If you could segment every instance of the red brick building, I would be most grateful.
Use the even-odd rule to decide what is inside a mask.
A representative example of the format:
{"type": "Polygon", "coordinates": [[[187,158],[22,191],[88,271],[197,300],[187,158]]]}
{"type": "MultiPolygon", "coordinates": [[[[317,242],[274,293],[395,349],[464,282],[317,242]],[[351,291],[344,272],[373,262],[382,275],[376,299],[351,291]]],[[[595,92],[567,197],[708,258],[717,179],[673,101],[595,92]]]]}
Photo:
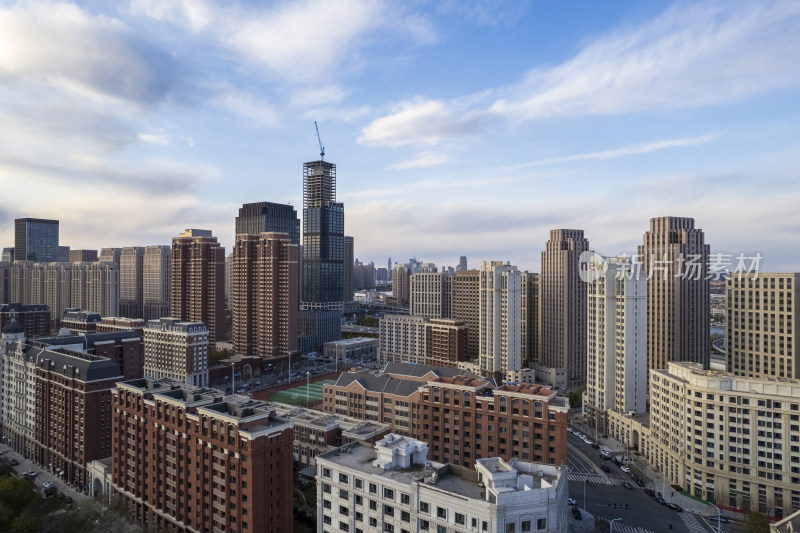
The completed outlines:
{"type": "Polygon", "coordinates": [[[43,467],[77,488],[83,489],[86,479],[86,464],[93,460],[111,455],[111,390],[117,382],[123,379],[119,366],[107,358],[63,348],[51,348],[43,351],[37,356],[35,376],[36,384],[34,444],[34,460],[43,467]]]}
{"type": "Polygon", "coordinates": [[[469,340],[469,331],[465,320],[450,319],[431,319],[425,326],[426,343],[425,348],[425,364],[429,365],[456,368],[459,362],[468,360],[469,340]]]}
{"type": "Polygon", "coordinates": [[[4,329],[7,323],[14,319],[18,322],[23,329],[26,338],[34,338],[48,335],[50,331],[51,310],[49,306],[45,305],[22,305],[18,303],[9,303],[4,305],[0,305],[0,332],[4,329]]]}
{"type": "Polygon", "coordinates": [[[171,380],[154,381],[142,379],[119,383],[113,394],[112,484],[114,492],[126,499],[134,518],[149,530],[191,532],[283,532],[292,530],[293,517],[292,504],[292,427],[289,421],[275,416],[274,408],[268,404],[241,396],[224,396],[220,390],[194,387],[171,380]]]}
{"type": "Polygon", "coordinates": [[[465,376],[458,376],[451,378],[438,378],[428,383],[420,399],[420,429],[416,438],[430,443],[429,458],[436,461],[470,466],[478,459],[488,457],[500,457],[507,460],[513,457],[523,460],[558,465],[566,464],[567,417],[569,406],[566,398],[556,396],[556,392],[545,386],[528,384],[494,386],[490,380],[465,376]]]}

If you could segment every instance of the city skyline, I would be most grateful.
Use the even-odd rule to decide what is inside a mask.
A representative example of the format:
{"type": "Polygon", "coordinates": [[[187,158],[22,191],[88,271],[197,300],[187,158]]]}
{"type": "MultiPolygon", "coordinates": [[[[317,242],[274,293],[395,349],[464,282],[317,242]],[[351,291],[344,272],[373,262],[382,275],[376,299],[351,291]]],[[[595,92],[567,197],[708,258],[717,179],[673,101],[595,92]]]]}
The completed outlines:
{"type": "Polygon", "coordinates": [[[524,270],[537,271],[549,229],[583,228],[594,249],[606,255],[634,253],[653,216],[693,217],[714,251],[762,253],[764,271],[793,271],[800,262],[800,250],[788,246],[796,226],[798,142],[796,86],[800,83],[800,53],[794,36],[800,24],[800,7],[794,1],[727,5],[705,2],[544,5],[488,3],[398,4],[375,2],[305,2],[266,7],[248,4],[157,2],[137,0],[127,4],[26,2],[0,8],[0,32],[14,54],[0,55],[1,116],[8,126],[0,135],[0,181],[21,184],[0,200],[0,245],[13,246],[15,217],[60,219],[60,243],[78,249],[169,244],[171,237],[188,227],[211,229],[229,253],[233,246],[235,215],[243,202],[262,201],[302,205],[302,164],[319,156],[313,123],[318,120],[327,160],[339,167],[337,199],[347,206],[346,234],[355,238],[355,258],[381,264],[390,256],[402,262],[412,257],[454,267],[463,254],[475,265],[484,260],[507,260],[524,270]]]}

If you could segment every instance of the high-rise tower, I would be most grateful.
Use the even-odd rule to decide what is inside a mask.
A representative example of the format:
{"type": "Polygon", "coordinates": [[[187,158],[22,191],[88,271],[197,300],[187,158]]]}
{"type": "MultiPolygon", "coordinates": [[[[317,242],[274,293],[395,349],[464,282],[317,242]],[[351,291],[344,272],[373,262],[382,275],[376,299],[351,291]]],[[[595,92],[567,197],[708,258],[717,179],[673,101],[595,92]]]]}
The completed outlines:
{"type": "Polygon", "coordinates": [[[480,317],[479,354],[480,367],[483,372],[512,372],[521,370],[520,332],[521,294],[521,273],[508,262],[498,261],[483,261],[480,271],[479,308],[480,317]]]}
{"type": "Polygon", "coordinates": [[[53,262],[60,261],[59,238],[59,220],[54,220],[27,218],[15,219],[15,237],[14,260],[19,261],[53,262]]]}
{"type": "Polygon", "coordinates": [[[182,321],[203,322],[209,330],[209,340],[212,344],[225,338],[224,306],[224,273],[225,251],[211,234],[210,230],[188,229],[172,241],[171,266],[170,309],[172,315],[182,321]]]}
{"type": "Polygon", "coordinates": [[[321,160],[303,163],[303,249],[302,272],[302,305],[303,309],[334,310],[342,310],[344,291],[344,205],[336,202],[336,168],[334,164],[321,160]]]}
{"type": "Polygon", "coordinates": [[[279,232],[288,234],[292,244],[300,245],[300,222],[293,206],[289,204],[279,204],[270,202],[245,203],[239,210],[239,215],[235,218],[236,235],[242,234],[259,235],[263,232],[279,232]]]}
{"type": "Polygon", "coordinates": [[[585,383],[587,366],[586,357],[586,324],[587,302],[586,285],[579,279],[579,260],[581,253],[589,250],[589,242],[584,236],[583,230],[558,229],[550,231],[550,237],[542,254],[540,284],[540,314],[539,356],[542,366],[553,369],[563,369],[565,373],[566,385],[571,387],[585,383]]]}
{"type": "Polygon", "coordinates": [[[705,244],[703,231],[694,227],[694,218],[668,217],[651,218],[649,231],[644,234],[643,244],[638,251],[642,264],[642,270],[647,276],[647,340],[648,374],[651,369],[665,369],[670,361],[691,361],[701,363],[707,369],[709,364],[709,329],[710,299],[707,275],[709,255],[709,245],[705,244]]]}

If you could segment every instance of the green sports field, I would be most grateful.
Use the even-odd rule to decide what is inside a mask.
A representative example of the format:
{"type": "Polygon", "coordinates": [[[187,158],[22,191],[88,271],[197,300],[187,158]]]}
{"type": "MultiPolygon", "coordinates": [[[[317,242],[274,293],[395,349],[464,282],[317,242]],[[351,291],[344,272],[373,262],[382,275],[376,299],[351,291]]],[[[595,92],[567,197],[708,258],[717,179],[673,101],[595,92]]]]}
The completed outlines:
{"type": "MultiPolygon", "coordinates": [[[[304,406],[306,403],[306,385],[302,384],[290,389],[276,392],[268,396],[266,400],[290,404],[294,404],[304,406]]],[[[323,394],[323,388],[325,384],[333,382],[331,380],[321,381],[315,383],[311,383],[308,388],[308,399],[311,404],[322,400],[323,394]]]]}

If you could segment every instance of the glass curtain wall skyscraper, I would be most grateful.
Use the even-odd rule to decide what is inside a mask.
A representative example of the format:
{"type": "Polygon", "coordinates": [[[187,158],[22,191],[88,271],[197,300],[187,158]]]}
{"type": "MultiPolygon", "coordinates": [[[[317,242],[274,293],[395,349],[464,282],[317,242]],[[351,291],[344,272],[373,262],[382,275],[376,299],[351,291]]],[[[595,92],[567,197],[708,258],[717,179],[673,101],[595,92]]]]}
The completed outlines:
{"type": "Polygon", "coordinates": [[[59,221],[32,218],[15,219],[15,244],[14,259],[20,261],[53,262],[61,260],[59,246],[59,221]]]}
{"type": "Polygon", "coordinates": [[[303,250],[302,273],[302,308],[312,310],[342,310],[344,281],[344,213],[343,204],[336,202],[336,168],[334,164],[319,160],[304,163],[303,202],[303,250]]]}
{"type": "Polygon", "coordinates": [[[236,227],[236,235],[242,234],[259,235],[263,232],[279,232],[288,234],[292,244],[300,245],[300,223],[296,211],[292,205],[269,202],[246,203],[241,207],[235,221],[236,227]]]}

